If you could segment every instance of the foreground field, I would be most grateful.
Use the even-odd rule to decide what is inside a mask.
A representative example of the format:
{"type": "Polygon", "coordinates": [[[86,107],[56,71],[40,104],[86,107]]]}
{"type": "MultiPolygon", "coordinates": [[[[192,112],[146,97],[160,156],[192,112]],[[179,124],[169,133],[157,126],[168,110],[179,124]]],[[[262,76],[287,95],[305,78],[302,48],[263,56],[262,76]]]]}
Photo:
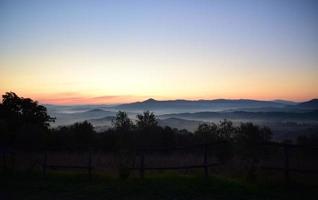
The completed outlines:
{"type": "Polygon", "coordinates": [[[88,180],[87,176],[73,173],[51,173],[45,178],[38,174],[26,174],[24,173],[11,175],[1,174],[1,179],[0,199],[26,199],[57,199],[61,200],[68,199],[136,199],[140,200],[145,199],[157,200],[162,199],[169,199],[173,200],[182,199],[260,199],[317,199],[318,195],[318,191],[315,191],[315,187],[294,185],[287,188],[281,185],[247,183],[243,181],[226,179],[218,177],[211,177],[207,179],[197,176],[190,176],[171,174],[152,175],[144,179],[134,178],[130,178],[126,180],[120,180],[117,178],[100,175],[96,175],[92,180],[88,180]]]}

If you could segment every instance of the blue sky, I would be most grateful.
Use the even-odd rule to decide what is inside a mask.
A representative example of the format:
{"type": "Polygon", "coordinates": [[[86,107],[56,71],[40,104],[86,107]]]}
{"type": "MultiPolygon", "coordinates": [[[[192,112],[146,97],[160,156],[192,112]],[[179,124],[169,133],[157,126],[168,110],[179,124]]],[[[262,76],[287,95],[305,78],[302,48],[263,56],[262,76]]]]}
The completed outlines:
{"type": "Polygon", "coordinates": [[[316,97],[318,93],[316,89],[318,73],[318,11],[318,1],[284,0],[270,0],[264,1],[241,0],[151,1],[74,1],[70,0],[58,1],[18,1],[12,0],[8,1],[0,0],[0,55],[1,85],[0,92],[11,90],[47,101],[57,96],[65,98],[84,97],[110,96],[129,97],[135,99],[154,97],[161,99],[182,98],[250,98],[265,99],[282,98],[294,100],[301,100],[316,97]]]}

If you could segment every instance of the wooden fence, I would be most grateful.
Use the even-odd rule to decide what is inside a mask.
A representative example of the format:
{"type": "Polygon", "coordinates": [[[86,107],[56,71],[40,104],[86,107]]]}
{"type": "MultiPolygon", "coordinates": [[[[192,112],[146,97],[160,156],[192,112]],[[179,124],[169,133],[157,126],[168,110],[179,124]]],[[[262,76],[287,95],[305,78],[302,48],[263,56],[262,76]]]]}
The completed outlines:
{"type": "MultiPolygon", "coordinates": [[[[193,169],[197,168],[198,169],[202,168],[204,173],[204,177],[208,177],[208,168],[210,167],[214,167],[218,165],[220,165],[220,163],[209,163],[208,160],[208,149],[211,145],[215,145],[216,143],[212,144],[203,144],[187,146],[182,147],[166,148],[141,148],[137,149],[138,157],[139,155],[140,159],[139,167],[132,167],[128,169],[133,170],[138,170],[140,178],[143,178],[146,170],[174,170],[189,169],[193,169]],[[169,152],[179,150],[184,150],[195,149],[198,148],[203,148],[202,163],[200,164],[195,165],[175,166],[155,167],[145,167],[145,161],[146,153],[161,152],[169,152]]],[[[222,143],[218,143],[216,144],[220,144],[222,143]]]]}
{"type": "MultiPolygon", "coordinates": [[[[138,149],[139,154],[140,158],[140,162],[139,167],[133,167],[129,169],[134,170],[139,170],[139,177],[143,178],[146,170],[178,170],[183,169],[202,168],[204,173],[204,177],[208,177],[209,173],[208,172],[209,167],[214,167],[219,165],[222,163],[208,163],[208,148],[222,143],[214,143],[212,144],[207,144],[195,145],[186,147],[166,148],[144,148],[138,149]],[[196,165],[177,166],[163,167],[145,167],[145,152],[161,152],[177,150],[193,148],[202,148],[203,146],[204,152],[203,150],[202,164],[196,165]]],[[[272,170],[283,171],[285,183],[288,184],[290,181],[290,172],[305,173],[314,174],[318,174],[318,169],[298,169],[290,167],[290,149],[295,148],[303,148],[315,150],[318,150],[318,147],[291,144],[271,142],[267,142],[269,143],[264,143],[259,145],[265,146],[269,146],[283,148],[283,155],[284,165],[281,167],[260,166],[261,170],[272,170]]],[[[226,142],[221,142],[224,143],[226,142]]]]}
{"type": "Polygon", "coordinates": [[[68,169],[83,169],[87,171],[89,179],[93,178],[92,177],[93,164],[92,163],[92,152],[91,149],[88,153],[87,164],[85,165],[64,165],[48,164],[48,153],[46,150],[44,153],[42,165],[42,171],[44,176],[46,176],[47,172],[47,170],[51,170],[68,169]]]}
{"type": "MultiPolygon", "coordinates": [[[[213,163],[209,162],[208,157],[208,149],[224,142],[219,143],[207,144],[201,144],[181,147],[167,148],[137,148],[137,155],[140,158],[138,167],[131,167],[128,169],[139,171],[139,175],[142,179],[145,175],[145,171],[158,170],[169,170],[192,169],[202,169],[204,176],[207,177],[209,176],[209,168],[214,167],[220,165],[220,163],[213,163]],[[153,167],[148,167],[145,165],[147,153],[162,152],[173,152],[177,150],[186,150],[197,149],[199,148],[203,149],[202,160],[202,164],[193,165],[175,166],[153,167]]],[[[283,171],[285,181],[287,184],[290,180],[290,172],[305,173],[314,174],[318,174],[318,169],[299,169],[290,167],[290,149],[298,148],[304,148],[314,150],[318,150],[318,147],[290,144],[270,142],[270,143],[259,144],[261,145],[283,148],[283,155],[284,165],[280,167],[262,166],[261,165],[260,169],[267,170],[274,170],[283,171]]],[[[93,169],[94,169],[92,161],[92,152],[91,149],[88,153],[87,161],[86,165],[56,165],[48,164],[48,152],[44,151],[43,160],[41,164],[44,177],[47,173],[47,170],[70,169],[83,169],[87,171],[89,178],[91,178],[93,169]]],[[[6,163],[9,157],[15,155],[14,151],[10,150],[2,150],[1,152],[3,160],[3,168],[7,168],[6,163]]]]}
{"type": "Polygon", "coordinates": [[[261,145],[270,146],[274,146],[278,147],[283,148],[284,156],[284,166],[280,167],[275,167],[263,166],[259,167],[264,170],[272,170],[283,171],[284,175],[285,183],[288,184],[289,184],[290,180],[290,172],[294,172],[308,174],[318,174],[318,169],[301,169],[291,168],[290,165],[290,150],[296,148],[302,148],[314,150],[318,151],[318,147],[314,146],[309,146],[292,144],[282,143],[268,142],[261,145]]]}

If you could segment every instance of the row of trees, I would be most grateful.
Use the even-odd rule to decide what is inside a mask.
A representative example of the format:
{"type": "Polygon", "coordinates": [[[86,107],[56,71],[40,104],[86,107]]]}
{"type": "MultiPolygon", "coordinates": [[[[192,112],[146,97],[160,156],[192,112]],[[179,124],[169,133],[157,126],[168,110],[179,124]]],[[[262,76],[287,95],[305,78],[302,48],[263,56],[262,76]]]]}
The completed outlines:
{"type": "Polygon", "coordinates": [[[119,111],[113,121],[113,128],[101,133],[96,133],[93,126],[89,122],[76,123],[72,125],[61,127],[54,129],[50,129],[50,123],[54,122],[54,118],[48,115],[45,107],[40,105],[31,99],[17,96],[14,92],[10,92],[3,95],[3,99],[0,105],[0,116],[1,146],[5,145],[9,146],[18,145],[24,147],[43,147],[47,145],[66,148],[84,148],[90,146],[103,149],[111,149],[119,143],[132,143],[136,146],[163,146],[172,147],[176,145],[186,145],[196,143],[210,143],[222,141],[258,144],[267,141],[271,139],[271,131],[267,128],[261,128],[251,123],[243,123],[238,127],[234,127],[231,121],[223,120],[219,124],[209,123],[202,123],[194,133],[184,130],[173,129],[169,127],[160,127],[156,116],[152,113],[148,111],[136,116],[137,119],[135,123],[130,119],[125,112],[119,111]]]}
{"type": "MultiPolygon", "coordinates": [[[[260,127],[251,123],[242,123],[238,126],[234,126],[232,122],[227,120],[222,121],[218,124],[210,123],[204,123],[200,124],[196,131],[192,133],[186,130],[180,130],[167,127],[160,127],[156,116],[152,113],[148,111],[137,115],[135,123],[130,119],[125,112],[119,111],[113,121],[113,127],[110,129],[101,133],[96,133],[93,126],[87,122],[76,123],[72,125],[60,127],[54,129],[50,128],[50,123],[54,122],[54,118],[48,115],[45,107],[40,105],[31,99],[17,96],[14,92],[10,92],[3,95],[3,99],[0,105],[0,146],[12,146],[25,149],[40,149],[50,147],[62,149],[68,149],[81,150],[89,148],[93,148],[108,151],[130,146],[134,146],[155,147],[155,146],[166,147],[182,146],[201,143],[214,143],[224,141],[228,143],[244,146],[246,151],[242,151],[242,155],[251,156],[250,154],[259,153],[260,144],[271,140],[272,134],[269,128],[264,127],[260,127]]],[[[316,140],[306,137],[299,137],[298,143],[307,144],[316,140]]],[[[230,156],[232,149],[228,147],[223,148],[228,150],[225,157],[230,156]]]]}
{"type": "MultiPolygon", "coordinates": [[[[202,123],[194,133],[183,130],[173,129],[169,127],[159,127],[157,117],[149,111],[136,115],[137,119],[135,123],[129,118],[125,112],[119,111],[113,121],[113,128],[101,133],[95,133],[92,125],[87,122],[79,123],[66,127],[51,130],[49,137],[50,146],[58,147],[58,149],[69,148],[79,151],[92,147],[105,151],[116,152],[120,173],[126,176],[135,158],[137,148],[143,147],[150,148],[157,147],[169,149],[178,146],[183,146],[208,143],[214,144],[216,148],[213,148],[213,152],[220,162],[225,163],[230,160],[237,154],[248,163],[248,172],[252,178],[255,174],[256,166],[264,157],[269,155],[268,149],[261,144],[271,140],[271,130],[265,127],[260,127],[250,123],[242,123],[236,128],[231,121],[226,120],[222,121],[218,124],[210,123],[202,123]]],[[[198,149],[191,149],[191,153],[196,153],[198,149]]],[[[198,150],[198,156],[202,156],[202,151],[198,150]]]]}

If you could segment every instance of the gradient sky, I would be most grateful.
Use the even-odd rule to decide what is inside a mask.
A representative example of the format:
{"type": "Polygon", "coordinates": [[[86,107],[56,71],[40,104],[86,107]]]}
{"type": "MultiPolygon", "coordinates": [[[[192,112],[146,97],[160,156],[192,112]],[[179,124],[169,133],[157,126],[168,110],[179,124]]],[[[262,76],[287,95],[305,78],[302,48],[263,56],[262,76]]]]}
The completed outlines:
{"type": "Polygon", "coordinates": [[[130,102],[151,97],[158,99],[193,99],[236,98],[306,100],[318,97],[318,1],[294,0],[185,0],[135,1],[53,0],[49,1],[41,0],[0,0],[0,92],[13,91],[19,95],[36,99],[43,103],[73,104],[130,102]]]}

